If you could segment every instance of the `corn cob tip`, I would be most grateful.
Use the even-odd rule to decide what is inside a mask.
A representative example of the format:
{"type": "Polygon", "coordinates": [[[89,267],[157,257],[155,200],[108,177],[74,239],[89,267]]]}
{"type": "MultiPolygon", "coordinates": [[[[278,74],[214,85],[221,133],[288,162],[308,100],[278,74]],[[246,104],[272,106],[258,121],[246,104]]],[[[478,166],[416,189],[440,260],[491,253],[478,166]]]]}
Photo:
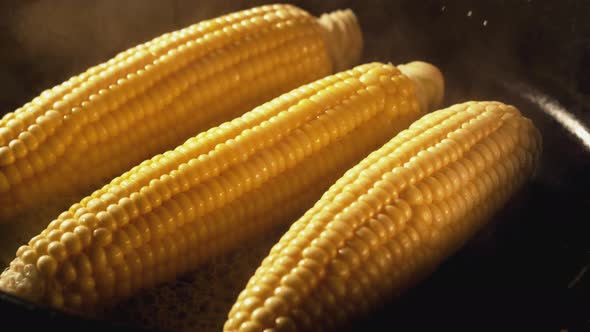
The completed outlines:
{"type": "Polygon", "coordinates": [[[399,70],[413,81],[416,87],[416,91],[422,111],[427,112],[437,109],[441,106],[444,95],[444,79],[440,70],[435,66],[429,63],[420,61],[416,61],[396,66],[399,70]]]}
{"type": "Polygon", "coordinates": [[[318,20],[323,32],[325,41],[328,49],[334,72],[338,72],[349,68],[357,64],[360,60],[363,43],[361,29],[355,14],[352,10],[346,9],[322,14],[318,20]]]}
{"type": "Polygon", "coordinates": [[[40,276],[37,269],[34,264],[28,264],[24,262],[19,258],[16,258],[4,272],[0,276],[0,290],[27,300],[38,302],[44,293],[44,289],[45,285],[43,280],[40,276]]]}

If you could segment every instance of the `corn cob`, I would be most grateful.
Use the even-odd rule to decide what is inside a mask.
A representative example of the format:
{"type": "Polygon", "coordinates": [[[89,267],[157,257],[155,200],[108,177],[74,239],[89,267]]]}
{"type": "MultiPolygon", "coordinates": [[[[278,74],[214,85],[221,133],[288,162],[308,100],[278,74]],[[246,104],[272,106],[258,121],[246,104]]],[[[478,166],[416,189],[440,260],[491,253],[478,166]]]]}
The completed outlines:
{"type": "Polygon", "coordinates": [[[154,157],[140,164],[64,212],[42,232],[17,251],[17,257],[0,277],[0,288],[31,300],[48,303],[52,306],[78,310],[104,304],[128,295],[135,291],[175,277],[214,255],[237,245],[241,242],[285,220],[278,218],[303,209],[318,198],[327,187],[349,168],[397,132],[405,128],[421,114],[416,91],[432,94],[425,105],[433,105],[441,101],[443,85],[442,77],[436,68],[428,64],[418,62],[399,67],[410,72],[429,73],[407,77],[392,65],[372,63],[319,80],[285,94],[233,120],[191,138],[176,149],[154,157]],[[437,89],[428,90],[432,80],[437,89]],[[277,208],[285,210],[278,214],[273,213],[277,208]]]}
{"type": "Polygon", "coordinates": [[[233,118],[274,97],[298,86],[354,64],[359,59],[362,43],[360,31],[353,13],[349,10],[326,14],[319,20],[291,5],[267,5],[212,19],[160,37],[121,53],[109,61],[90,69],[47,91],[14,112],[6,114],[0,121],[0,217],[7,218],[52,198],[79,192],[78,198],[145,159],[174,147],[200,131],[233,118]]]}
{"type": "Polygon", "coordinates": [[[350,170],[332,186],[314,206],[300,218],[271,250],[239,296],[224,327],[224,331],[314,331],[329,330],[366,311],[379,301],[402,291],[434,270],[441,261],[459,248],[524,182],[532,173],[539,158],[541,139],[537,129],[513,107],[495,102],[468,102],[426,115],[350,170]]]}

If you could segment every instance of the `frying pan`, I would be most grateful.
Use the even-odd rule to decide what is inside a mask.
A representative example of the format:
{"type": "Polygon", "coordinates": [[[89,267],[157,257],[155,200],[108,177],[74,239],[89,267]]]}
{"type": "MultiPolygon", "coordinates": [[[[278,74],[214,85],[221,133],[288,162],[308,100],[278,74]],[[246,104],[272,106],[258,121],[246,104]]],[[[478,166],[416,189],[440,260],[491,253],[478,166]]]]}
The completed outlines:
{"type": "MultiPolygon", "coordinates": [[[[545,150],[535,179],[505,207],[486,228],[424,282],[349,325],[350,331],[421,330],[590,331],[590,246],[586,207],[590,204],[590,175],[590,54],[590,2],[582,1],[334,1],[295,1],[291,2],[315,14],[342,8],[352,8],[359,18],[365,37],[364,61],[376,60],[397,63],[420,59],[432,62],[441,67],[447,81],[446,104],[470,100],[498,100],[516,105],[541,128],[545,150]]],[[[98,62],[108,59],[119,51],[152,37],[201,20],[263,3],[258,1],[218,1],[211,3],[178,0],[124,1],[106,0],[89,2],[39,0],[0,4],[0,112],[8,112],[31,99],[43,90],[98,62]]],[[[133,326],[106,320],[91,319],[59,312],[0,293],[1,326],[27,330],[36,327],[64,330],[136,330],[133,326]]]]}

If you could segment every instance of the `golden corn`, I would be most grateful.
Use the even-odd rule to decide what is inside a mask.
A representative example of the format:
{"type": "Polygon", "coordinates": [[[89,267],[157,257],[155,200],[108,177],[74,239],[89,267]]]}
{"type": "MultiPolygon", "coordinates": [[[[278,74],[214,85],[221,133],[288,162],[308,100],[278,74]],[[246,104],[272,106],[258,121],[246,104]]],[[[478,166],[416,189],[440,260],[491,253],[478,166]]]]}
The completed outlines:
{"type": "Polygon", "coordinates": [[[414,74],[408,78],[394,66],[377,63],[367,64],[314,82],[283,95],[231,121],[200,134],[174,149],[140,164],[64,212],[41,233],[17,251],[17,257],[0,278],[0,288],[31,300],[76,310],[104,304],[160,282],[172,279],[208,258],[284,221],[284,217],[308,207],[347,169],[419,117],[421,108],[415,91],[429,95],[421,100],[428,106],[441,102],[443,86],[442,77],[434,66],[418,62],[399,67],[414,74]]]}
{"type": "Polygon", "coordinates": [[[529,120],[520,115],[514,107],[495,102],[468,102],[427,115],[357,165],[340,178],[306,214],[298,220],[273,248],[239,296],[224,327],[225,331],[313,331],[328,330],[367,310],[377,302],[389,297],[425,277],[446,257],[456,250],[490,218],[532,173],[538,160],[541,147],[540,134],[529,120]]]}
{"type": "Polygon", "coordinates": [[[359,59],[362,42],[359,27],[351,10],[325,14],[319,20],[291,5],[267,5],[212,19],[160,37],[121,53],[107,62],[92,68],[45,92],[13,113],[6,114],[0,121],[0,217],[6,218],[56,197],[77,194],[79,198],[141,161],[174,147],[200,131],[233,118],[288,90],[354,64],[359,59]]]}

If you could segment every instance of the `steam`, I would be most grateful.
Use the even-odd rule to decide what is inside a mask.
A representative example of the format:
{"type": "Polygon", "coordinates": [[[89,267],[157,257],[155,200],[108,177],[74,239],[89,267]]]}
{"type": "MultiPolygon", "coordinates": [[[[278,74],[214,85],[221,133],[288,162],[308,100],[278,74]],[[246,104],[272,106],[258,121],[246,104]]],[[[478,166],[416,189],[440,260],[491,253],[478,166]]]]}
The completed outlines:
{"type": "Polygon", "coordinates": [[[191,24],[236,10],[236,6],[245,8],[255,6],[255,2],[239,1],[204,1],[174,0],[170,1],[142,0],[111,0],[89,1],[67,0],[39,0],[37,1],[16,1],[6,10],[0,9],[0,41],[3,47],[0,57],[0,115],[14,110],[38,95],[44,90],[52,87],[96,64],[106,61],[121,51],[167,32],[179,29],[191,24]]]}

